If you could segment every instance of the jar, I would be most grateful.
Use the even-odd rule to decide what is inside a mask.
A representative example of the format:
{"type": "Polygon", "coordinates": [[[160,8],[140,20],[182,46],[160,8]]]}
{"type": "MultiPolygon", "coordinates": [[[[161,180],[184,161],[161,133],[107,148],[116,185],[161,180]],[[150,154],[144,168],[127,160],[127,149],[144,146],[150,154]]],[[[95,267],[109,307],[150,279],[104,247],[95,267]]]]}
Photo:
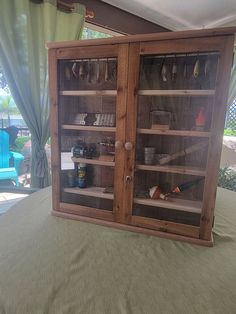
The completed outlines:
{"type": "Polygon", "coordinates": [[[151,127],[152,129],[163,130],[169,130],[170,128],[171,117],[171,113],[167,111],[163,111],[155,110],[151,112],[151,127]]]}

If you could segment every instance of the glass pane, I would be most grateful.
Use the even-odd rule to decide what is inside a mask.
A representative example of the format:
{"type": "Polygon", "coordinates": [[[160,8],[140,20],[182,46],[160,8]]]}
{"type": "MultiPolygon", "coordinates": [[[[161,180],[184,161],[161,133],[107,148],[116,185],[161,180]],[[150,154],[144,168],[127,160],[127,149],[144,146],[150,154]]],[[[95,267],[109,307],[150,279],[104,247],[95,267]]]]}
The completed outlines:
{"type": "Polygon", "coordinates": [[[112,211],[113,205],[115,154],[114,148],[116,129],[116,89],[117,81],[116,76],[117,58],[101,58],[99,59],[64,60],[59,64],[60,80],[59,111],[59,116],[61,123],[60,139],[61,163],[61,201],[64,202],[83,206],[112,211]]]}
{"type": "Polygon", "coordinates": [[[64,90],[112,90],[116,89],[117,63],[117,58],[98,58],[96,59],[64,60],[60,62],[60,69],[59,67],[60,79],[59,86],[61,91],[64,90]]]}
{"type": "Polygon", "coordinates": [[[207,89],[215,89],[215,84],[219,54],[216,52],[205,53],[183,54],[175,54],[143,56],[141,59],[140,84],[140,89],[161,89],[165,90],[167,89],[171,90],[180,89],[198,89],[202,90],[207,89]]]}
{"type": "Polygon", "coordinates": [[[154,55],[141,57],[140,66],[140,75],[137,118],[136,159],[136,169],[134,183],[133,215],[188,224],[197,226],[200,222],[209,143],[213,106],[218,60],[218,53],[209,53],[154,55]]]}

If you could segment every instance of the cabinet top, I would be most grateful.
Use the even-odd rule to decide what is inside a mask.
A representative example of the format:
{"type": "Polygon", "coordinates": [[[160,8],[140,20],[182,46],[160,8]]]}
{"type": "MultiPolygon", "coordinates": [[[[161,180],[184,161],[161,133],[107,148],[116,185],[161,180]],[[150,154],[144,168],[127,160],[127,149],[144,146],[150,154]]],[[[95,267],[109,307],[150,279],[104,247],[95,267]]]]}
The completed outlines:
{"type": "Polygon", "coordinates": [[[154,33],[147,34],[123,36],[117,36],[109,38],[99,39],[77,40],[70,41],[52,42],[48,42],[45,46],[49,49],[62,48],[77,47],[98,45],[102,45],[117,44],[134,42],[153,41],[157,41],[173,39],[179,39],[196,38],[217,36],[232,35],[236,34],[236,27],[225,27],[223,28],[216,28],[208,29],[192,30],[172,32],[168,32],[154,33]]]}

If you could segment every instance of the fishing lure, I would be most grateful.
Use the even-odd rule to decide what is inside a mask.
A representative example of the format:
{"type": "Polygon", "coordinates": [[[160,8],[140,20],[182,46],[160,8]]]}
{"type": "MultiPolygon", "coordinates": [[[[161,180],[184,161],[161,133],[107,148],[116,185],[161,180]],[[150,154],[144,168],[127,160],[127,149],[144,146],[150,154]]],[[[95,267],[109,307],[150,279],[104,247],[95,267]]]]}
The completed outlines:
{"type": "Polygon", "coordinates": [[[84,79],[85,75],[85,66],[84,62],[81,62],[79,66],[79,77],[82,81],[84,79]]]}
{"type": "Polygon", "coordinates": [[[162,67],[161,71],[161,75],[163,82],[167,82],[167,68],[165,64],[165,63],[164,61],[162,67]]]}
{"type": "Polygon", "coordinates": [[[70,80],[71,76],[70,69],[67,65],[65,68],[65,74],[66,80],[70,80]]]}
{"type": "Polygon", "coordinates": [[[108,73],[108,60],[107,58],[105,65],[105,72],[104,77],[105,81],[108,81],[109,76],[108,73]]]}
{"type": "Polygon", "coordinates": [[[187,76],[187,65],[188,64],[184,63],[183,73],[183,77],[186,78],[187,76]]]}
{"type": "Polygon", "coordinates": [[[72,66],[72,69],[71,70],[75,78],[77,78],[77,64],[75,61],[72,66]]]}
{"type": "Polygon", "coordinates": [[[204,71],[205,77],[209,74],[210,70],[210,61],[208,58],[205,62],[204,71]]]}
{"type": "Polygon", "coordinates": [[[197,78],[199,76],[200,70],[200,63],[199,59],[197,59],[194,66],[193,74],[194,78],[197,78]]]}
{"type": "Polygon", "coordinates": [[[175,80],[177,75],[177,65],[175,61],[172,66],[172,77],[171,75],[172,80],[175,80]]]}

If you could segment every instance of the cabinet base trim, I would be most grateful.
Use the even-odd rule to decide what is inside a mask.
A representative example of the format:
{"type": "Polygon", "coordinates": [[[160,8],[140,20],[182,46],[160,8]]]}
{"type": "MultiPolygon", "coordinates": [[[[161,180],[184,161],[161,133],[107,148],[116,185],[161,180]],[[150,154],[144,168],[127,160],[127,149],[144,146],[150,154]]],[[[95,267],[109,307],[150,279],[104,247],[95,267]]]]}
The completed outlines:
{"type": "Polygon", "coordinates": [[[88,207],[84,206],[80,206],[73,204],[63,203],[59,203],[59,210],[55,212],[57,212],[61,213],[62,212],[66,214],[78,215],[83,216],[90,216],[96,219],[104,219],[110,221],[114,221],[114,215],[112,211],[105,210],[88,207]]]}
{"type": "Polygon", "coordinates": [[[204,246],[211,247],[213,246],[213,236],[212,236],[210,241],[203,240],[198,238],[193,238],[185,236],[179,235],[174,234],[150,229],[148,229],[136,226],[122,224],[112,221],[107,221],[103,220],[75,214],[67,212],[64,212],[56,210],[52,210],[52,215],[59,217],[91,223],[102,225],[108,227],[113,227],[118,229],[125,230],[133,232],[137,232],[142,233],[147,235],[156,236],[163,238],[185,242],[204,246]]]}

